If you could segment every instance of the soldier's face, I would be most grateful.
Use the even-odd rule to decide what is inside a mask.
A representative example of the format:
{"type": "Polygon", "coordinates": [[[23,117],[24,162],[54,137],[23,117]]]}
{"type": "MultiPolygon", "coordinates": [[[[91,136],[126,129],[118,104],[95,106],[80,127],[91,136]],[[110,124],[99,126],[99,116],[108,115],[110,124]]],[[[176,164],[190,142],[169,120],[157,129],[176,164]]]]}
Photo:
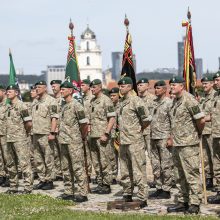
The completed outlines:
{"type": "Polygon", "coordinates": [[[61,97],[65,99],[67,97],[72,95],[73,90],[70,88],[61,88],[61,97]]]}
{"type": "Polygon", "coordinates": [[[31,98],[33,99],[37,97],[38,96],[37,93],[36,89],[32,89],[30,92],[31,98]]]}
{"type": "Polygon", "coordinates": [[[155,95],[157,96],[161,96],[165,94],[166,92],[166,87],[164,86],[156,86],[155,89],[155,95]]]}
{"type": "Polygon", "coordinates": [[[83,93],[87,93],[85,92],[89,91],[90,87],[89,85],[82,83],[81,85],[81,89],[83,93]]]}
{"type": "Polygon", "coordinates": [[[143,93],[147,90],[149,89],[149,83],[139,83],[137,86],[138,91],[139,93],[143,93]]]}
{"type": "Polygon", "coordinates": [[[11,100],[15,98],[18,94],[19,93],[15,90],[7,90],[7,98],[11,100]]]}
{"type": "Polygon", "coordinates": [[[42,94],[46,93],[47,87],[44,85],[37,85],[36,88],[37,95],[44,95],[42,94]]]}
{"type": "Polygon", "coordinates": [[[214,84],[218,90],[219,88],[220,90],[220,77],[216,78],[214,80],[214,84]]]}
{"type": "Polygon", "coordinates": [[[119,98],[119,94],[117,93],[111,93],[110,96],[111,99],[114,104],[118,102],[119,98]]]}
{"type": "Polygon", "coordinates": [[[4,98],[5,94],[5,90],[0,90],[0,103],[4,98]]]}
{"type": "Polygon", "coordinates": [[[132,88],[132,86],[128,84],[124,85],[119,85],[119,88],[121,95],[124,95],[128,93],[132,88]]]}
{"type": "Polygon", "coordinates": [[[93,95],[96,95],[100,93],[102,89],[101,85],[94,85],[91,87],[91,91],[93,95]]]}
{"type": "Polygon", "coordinates": [[[171,94],[177,95],[181,93],[183,91],[184,87],[185,86],[181,83],[172,83],[171,82],[170,87],[171,94]]]}
{"type": "Polygon", "coordinates": [[[60,84],[54,84],[50,87],[52,87],[52,90],[54,94],[56,94],[60,92],[60,84]]]}
{"type": "Polygon", "coordinates": [[[213,82],[202,82],[202,86],[204,90],[205,93],[206,91],[206,93],[210,91],[213,87],[213,82]]]}

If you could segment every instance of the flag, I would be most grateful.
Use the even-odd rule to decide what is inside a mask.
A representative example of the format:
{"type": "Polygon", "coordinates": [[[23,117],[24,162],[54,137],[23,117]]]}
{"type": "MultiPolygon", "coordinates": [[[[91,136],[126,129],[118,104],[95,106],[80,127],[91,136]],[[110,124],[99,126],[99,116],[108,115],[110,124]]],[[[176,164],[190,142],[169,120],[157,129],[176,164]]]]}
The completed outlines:
{"type": "Polygon", "coordinates": [[[186,27],[186,35],[184,45],[184,59],[183,78],[185,79],[186,83],[186,91],[194,95],[196,94],[196,79],[197,81],[196,75],[196,71],[195,60],[193,43],[193,39],[191,21],[191,15],[189,11],[188,12],[188,22],[183,22],[181,26],[186,27]]]}
{"type": "Polygon", "coordinates": [[[129,22],[126,16],[125,19],[124,24],[126,25],[127,31],[124,48],[124,50],[122,64],[121,78],[125,77],[126,76],[131,77],[133,82],[133,88],[136,93],[137,93],[136,77],[135,74],[133,60],[132,45],[132,41],[131,34],[129,32],[128,28],[129,22]]]}
{"type": "Polygon", "coordinates": [[[10,66],[9,77],[9,84],[12,85],[10,84],[17,85],[18,85],[18,81],[16,75],[16,73],[13,61],[11,50],[9,49],[10,66]]]}

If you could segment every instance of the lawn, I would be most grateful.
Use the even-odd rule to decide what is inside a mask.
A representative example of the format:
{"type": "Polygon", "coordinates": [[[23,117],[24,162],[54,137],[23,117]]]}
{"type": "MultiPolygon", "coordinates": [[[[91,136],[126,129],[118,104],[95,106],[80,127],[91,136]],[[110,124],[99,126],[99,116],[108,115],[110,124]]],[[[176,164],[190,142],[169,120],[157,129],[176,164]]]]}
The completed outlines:
{"type": "Polygon", "coordinates": [[[194,220],[195,219],[218,219],[216,218],[211,218],[183,216],[182,217],[172,216],[155,216],[151,215],[147,216],[142,214],[143,215],[134,215],[122,214],[118,215],[114,214],[110,214],[85,212],[72,211],[68,208],[73,205],[73,203],[52,198],[48,196],[38,195],[10,195],[0,194],[0,219],[34,219],[49,219],[47,220],[54,219],[72,219],[76,220],[81,219],[79,220],[85,219],[89,220],[110,219],[114,220],[118,219],[135,220],[154,220],[152,219],[161,220],[173,220],[190,219],[194,220]]]}

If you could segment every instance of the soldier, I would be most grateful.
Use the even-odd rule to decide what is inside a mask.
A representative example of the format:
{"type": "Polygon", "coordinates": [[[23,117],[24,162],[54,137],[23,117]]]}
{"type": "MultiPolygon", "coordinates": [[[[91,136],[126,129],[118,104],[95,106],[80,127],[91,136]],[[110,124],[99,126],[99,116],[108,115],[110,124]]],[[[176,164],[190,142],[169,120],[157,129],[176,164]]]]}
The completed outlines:
{"type": "MultiPolygon", "coordinates": [[[[54,163],[55,179],[56,181],[63,180],[62,176],[61,161],[60,150],[60,146],[57,138],[55,135],[55,138],[54,143],[55,141],[54,150],[54,163]]],[[[61,80],[52,80],[50,83],[51,87],[53,91],[54,96],[53,96],[57,102],[58,107],[58,111],[59,113],[61,112],[61,108],[63,101],[62,97],[61,96],[61,90],[60,86],[62,82],[61,80]]],[[[56,135],[58,134],[59,130],[59,125],[60,123],[58,119],[57,124],[56,135]]]]}
{"type": "Polygon", "coordinates": [[[45,81],[40,81],[35,84],[38,97],[37,104],[36,102],[35,108],[32,109],[33,125],[33,138],[35,149],[34,155],[35,157],[36,168],[39,178],[39,183],[33,187],[37,189],[49,190],[53,189],[54,171],[54,142],[56,133],[55,133],[57,126],[57,120],[59,116],[58,108],[56,100],[54,98],[47,94],[47,89],[45,81]]]}
{"type": "Polygon", "coordinates": [[[76,202],[83,202],[88,201],[87,194],[87,183],[86,174],[84,166],[83,147],[82,141],[85,140],[87,133],[87,124],[88,120],[86,119],[85,114],[83,107],[79,102],[72,98],[73,87],[72,83],[68,82],[64,82],[61,86],[61,92],[62,96],[65,100],[66,104],[62,107],[59,136],[59,141],[61,145],[61,156],[62,166],[64,178],[64,193],[60,198],[67,200],[72,200],[76,202]],[[78,183],[79,189],[78,188],[79,195],[74,196],[74,177],[78,183]]]}
{"type": "MultiPolygon", "coordinates": [[[[118,129],[118,127],[117,129],[118,123],[116,119],[116,123],[115,123],[111,132],[111,146],[110,153],[111,151],[110,158],[112,166],[112,184],[117,184],[117,180],[118,170],[118,150],[120,149],[116,149],[114,144],[115,140],[117,134],[116,133],[118,129]]],[[[113,103],[115,112],[117,112],[119,108],[119,89],[118,87],[114,87],[109,91],[110,97],[113,103]]]]}
{"type": "Polygon", "coordinates": [[[167,212],[179,212],[186,211],[191,214],[198,214],[200,207],[200,201],[199,196],[201,187],[200,184],[200,178],[199,167],[200,163],[199,150],[199,135],[201,135],[205,124],[204,113],[200,109],[199,104],[195,98],[190,94],[184,90],[185,84],[185,80],[181,77],[173,77],[170,81],[171,92],[176,96],[173,102],[172,108],[170,113],[171,117],[171,131],[172,137],[168,141],[168,146],[171,146],[173,141],[173,155],[175,174],[175,178],[178,190],[177,203],[173,206],[168,207],[167,212]]]}
{"type": "MultiPolygon", "coordinates": [[[[204,129],[202,135],[202,141],[204,156],[204,162],[206,177],[206,188],[208,189],[212,189],[213,187],[213,147],[212,134],[211,136],[212,130],[211,125],[211,121],[206,121],[204,129]]],[[[209,76],[205,77],[204,76],[201,80],[205,95],[204,99],[201,99],[200,105],[202,110],[205,114],[208,118],[212,110],[212,104],[214,97],[215,91],[213,88],[213,77],[209,76]]]]}
{"type": "MultiPolygon", "coordinates": [[[[81,83],[81,89],[83,93],[83,103],[86,116],[87,119],[89,119],[90,113],[90,102],[93,97],[93,96],[90,89],[90,83],[91,83],[89,79],[83,79],[81,83]]],[[[87,167],[88,181],[91,182],[92,166],[91,153],[90,144],[91,146],[90,135],[89,133],[86,141],[85,141],[86,159],[87,167]]]]}
{"type": "Polygon", "coordinates": [[[6,121],[6,112],[7,108],[6,101],[6,93],[5,86],[1,84],[0,85],[0,186],[4,186],[7,184],[9,187],[6,172],[7,174],[6,168],[5,153],[6,147],[7,149],[6,134],[6,125],[5,127],[6,121]]]}
{"type": "MultiPolygon", "coordinates": [[[[214,96],[211,115],[212,130],[213,146],[213,163],[215,167],[214,170],[214,174],[216,181],[216,188],[217,194],[214,196],[212,196],[208,197],[208,203],[213,204],[220,204],[220,71],[218,71],[214,76],[213,78],[216,89],[217,90],[214,96]]],[[[208,121],[208,116],[207,119],[208,121]]]]}
{"type": "Polygon", "coordinates": [[[91,142],[91,150],[93,166],[96,173],[98,185],[92,192],[100,194],[109,194],[111,191],[110,185],[112,181],[111,170],[110,155],[110,141],[111,137],[110,133],[115,122],[115,113],[113,104],[110,98],[102,93],[102,83],[100,79],[95,79],[90,83],[91,90],[94,97],[91,101],[90,114],[90,122],[91,126],[90,130],[91,142]]]}
{"type": "Polygon", "coordinates": [[[131,202],[133,193],[134,185],[133,183],[135,179],[138,189],[137,197],[140,199],[141,203],[140,208],[147,206],[147,199],[146,168],[145,145],[144,139],[142,131],[148,126],[152,118],[148,113],[148,110],[145,106],[143,100],[136,96],[132,95],[133,84],[131,77],[125,77],[118,81],[120,92],[120,94],[124,97],[120,99],[119,106],[119,120],[120,142],[120,150],[119,155],[120,159],[121,181],[123,188],[123,200],[126,202],[131,202]]]}
{"type": "Polygon", "coordinates": [[[5,153],[8,172],[9,172],[10,188],[6,193],[13,194],[18,192],[18,165],[19,165],[23,174],[24,182],[24,189],[23,193],[27,194],[31,193],[33,184],[33,179],[30,161],[30,156],[29,152],[27,134],[30,130],[32,125],[32,119],[29,113],[27,106],[23,102],[18,99],[19,89],[17,85],[9,85],[7,88],[7,97],[10,101],[10,103],[6,113],[6,124],[7,140],[7,144],[6,153],[5,153]]]}
{"type": "Polygon", "coordinates": [[[172,156],[170,152],[169,147],[167,144],[167,140],[170,138],[171,132],[170,118],[169,115],[172,104],[172,101],[166,96],[167,88],[165,81],[157,81],[154,86],[155,90],[155,95],[158,97],[154,101],[152,114],[151,131],[151,144],[152,142],[151,151],[151,157],[153,169],[154,178],[156,183],[156,192],[152,193],[148,198],[159,199],[170,199],[170,192],[172,185],[173,178],[172,171],[173,173],[172,167],[173,165],[172,160],[172,156]]]}

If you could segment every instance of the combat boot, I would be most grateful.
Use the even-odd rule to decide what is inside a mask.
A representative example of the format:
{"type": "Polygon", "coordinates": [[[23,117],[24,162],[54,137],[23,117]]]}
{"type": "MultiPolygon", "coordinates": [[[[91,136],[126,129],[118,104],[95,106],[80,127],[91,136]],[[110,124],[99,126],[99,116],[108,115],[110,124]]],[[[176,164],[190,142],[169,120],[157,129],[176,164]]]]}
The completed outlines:
{"type": "Polygon", "coordinates": [[[52,181],[48,181],[50,182],[46,182],[45,185],[40,189],[45,190],[52,190],[54,188],[53,183],[52,181]]]}
{"type": "Polygon", "coordinates": [[[213,187],[213,179],[211,178],[207,178],[206,181],[206,188],[207,190],[211,190],[213,187]]]}
{"type": "Polygon", "coordinates": [[[0,186],[5,182],[6,178],[7,177],[1,176],[0,179],[0,186]]]}
{"type": "Polygon", "coordinates": [[[75,195],[73,201],[79,203],[85,202],[88,201],[88,197],[86,196],[79,195],[75,195]]]}
{"type": "Polygon", "coordinates": [[[163,191],[156,197],[154,198],[157,199],[170,199],[171,197],[170,192],[168,191],[163,191]]]}
{"type": "Polygon", "coordinates": [[[157,189],[155,192],[150,194],[148,198],[151,199],[157,199],[157,197],[164,191],[161,189],[157,189]]]}
{"type": "Polygon", "coordinates": [[[4,182],[3,182],[1,186],[4,187],[10,187],[10,182],[8,177],[6,177],[4,182]]]}
{"type": "Polygon", "coordinates": [[[126,202],[132,202],[133,200],[132,199],[132,195],[124,195],[122,200],[126,202]]]}
{"type": "Polygon", "coordinates": [[[110,194],[111,192],[111,190],[110,185],[107,185],[103,184],[103,185],[99,191],[98,190],[97,194],[110,194]]]}
{"type": "Polygon", "coordinates": [[[140,206],[141,209],[148,206],[147,203],[146,199],[145,201],[141,201],[140,206]]]}
{"type": "Polygon", "coordinates": [[[73,202],[74,196],[70,194],[65,194],[65,193],[61,195],[56,198],[66,200],[72,200],[73,202]]]}
{"type": "Polygon", "coordinates": [[[40,189],[47,183],[45,182],[40,181],[38,184],[34,185],[33,189],[36,190],[40,189]]]}
{"type": "Polygon", "coordinates": [[[100,185],[96,186],[96,187],[91,189],[91,193],[97,193],[102,187],[102,185],[100,185]]]}
{"type": "Polygon", "coordinates": [[[177,204],[176,204],[167,208],[167,212],[169,213],[174,212],[184,212],[188,210],[188,203],[179,203],[177,204]]]}
{"type": "Polygon", "coordinates": [[[191,214],[198,214],[200,211],[200,206],[198,205],[191,204],[193,205],[190,205],[186,213],[191,214]]]}
{"type": "Polygon", "coordinates": [[[219,190],[215,196],[209,196],[207,201],[208,201],[209,204],[220,204],[220,193],[219,190]]]}

